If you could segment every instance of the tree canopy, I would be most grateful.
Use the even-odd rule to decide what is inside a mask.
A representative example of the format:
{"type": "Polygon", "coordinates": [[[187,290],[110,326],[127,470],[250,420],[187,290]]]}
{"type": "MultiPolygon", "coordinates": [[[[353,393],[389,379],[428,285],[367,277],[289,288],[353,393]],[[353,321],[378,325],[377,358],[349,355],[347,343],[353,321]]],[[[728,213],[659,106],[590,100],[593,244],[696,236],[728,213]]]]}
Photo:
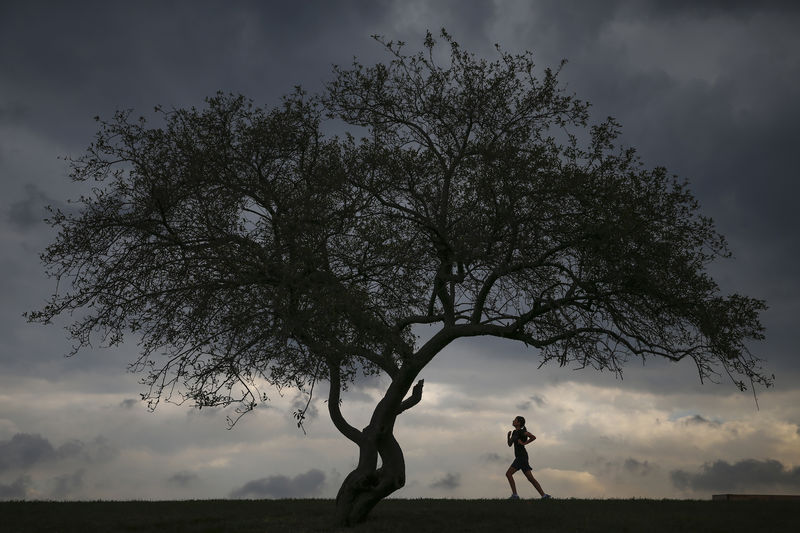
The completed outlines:
{"type": "Polygon", "coordinates": [[[147,400],[187,400],[200,407],[237,404],[243,413],[265,400],[264,386],[309,388],[321,380],[330,382],[329,412],[338,429],[361,448],[359,465],[340,490],[340,520],[348,524],[362,519],[374,503],[404,484],[402,453],[392,435],[395,418],[422,398],[422,382],[404,399],[426,364],[455,338],[488,335],[523,342],[540,361],[619,372],[629,358],[691,359],[703,380],[728,375],[740,387],[771,382],[747,344],[764,337],[759,318],[764,302],[739,294],[723,295],[707,269],[713,260],[730,255],[724,239],[701,213],[687,184],[660,167],[647,168],[632,149],[616,145],[621,129],[613,119],[590,123],[589,104],[564,91],[557,68],[536,76],[531,53],[513,55],[500,50],[494,62],[467,53],[443,30],[450,59],[439,60],[437,44],[429,33],[421,52],[407,55],[402,44],[380,40],[391,57],[386,63],[334,68],[333,79],[319,96],[296,90],[274,108],[259,108],[243,96],[218,93],[201,109],[156,109],[156,126],[126,110],[103,122],[88,152],[72,161],[72,179],[96,182],[75,213],[53,211],[51,221],[60,234],[42,256],[48,273],[59,280],[58,291],[44,308],[28,316],[44,323],[63,313],[76,313],[70,332],[80,349],[97,337],[114,346],[129,332],[141,340],[141,355],[131,368],[144,372],[147,400]],[[385,374],[392,380],[367,429],[354,429],[339,411],[340,392],[360,372],[385,374]],[[343,136],[325,134],[331,121],[353,128],[343,136]],[[417,337],[419,325],[433,326],[434,333],[423,341],[417,337]]]}

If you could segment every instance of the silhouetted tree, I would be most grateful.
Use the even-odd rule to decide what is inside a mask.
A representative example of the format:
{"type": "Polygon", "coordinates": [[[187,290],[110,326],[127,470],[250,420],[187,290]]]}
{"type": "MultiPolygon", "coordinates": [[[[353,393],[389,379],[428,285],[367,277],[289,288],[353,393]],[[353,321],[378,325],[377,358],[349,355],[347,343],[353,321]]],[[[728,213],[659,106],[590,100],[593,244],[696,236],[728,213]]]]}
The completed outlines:
{"type": "Polygon", "coordinates": [[[620,372],[625,360],[651,356],[694,361],[702,381],[726,373],[740,386],[772,383],[745,343],[763,337],[759,316],[763,302],[739,295],[723,296],[705,268],[715,258],[728,255],[724,240],[699,210],[686,185],[660,168],[646,169],[632,150],[615,146],[619,126],[611,119],[589,127],[588,104],[564,93],[551,69],[535,78],[531,54],[513,55],[501,51],[492,63],[465,52],[443,31],[451,55],[441,65],[430,33],[420,54],[405,55],[401,43],[380,41],[392,57],[386,64],[337,68],[323,96],[313,98],[298,90],[275,109],[256,108],[243,97],[218,94],[202,109],[157,110],[162,124],[155,128],[123,111],[105,123],[85,155],[72,161],[73,179],[97,181],[75,214],[54,211],[51,222],[60,234],[42,256],[49,274],[61,282],[47,306],[28,317],[44,323],[63,313],[76,314],[70,332],[81,349],[97,336],[115,346],[127,331],[141,338],[141,355],[131,368],[145,373],[146,400],[187,400],[199,407],[238,404],[240,414],[267,399],[259,389],[265,384],[309,391],[320,381],[329,382],[328,410],[337,429],[360,448],[358,465],[346,478],[337,496],[338,521],[349,525],[363,520],[376,503],[405,484],[404,458],[393,432],[397,417],[422,399],[421,371],[440,351],[457,338],[487,335],[524,342],[541,361],[620,372]],[[365,429],[353,427],[340,411],[340,393],[360,372],[385,374],[391,381],[365,429]],[[325,136],[321,128],[327,118],[357,127],[365,138],[325,136]],[[432,335],[420,341],[418,324],[434,327],[432,335]]]}

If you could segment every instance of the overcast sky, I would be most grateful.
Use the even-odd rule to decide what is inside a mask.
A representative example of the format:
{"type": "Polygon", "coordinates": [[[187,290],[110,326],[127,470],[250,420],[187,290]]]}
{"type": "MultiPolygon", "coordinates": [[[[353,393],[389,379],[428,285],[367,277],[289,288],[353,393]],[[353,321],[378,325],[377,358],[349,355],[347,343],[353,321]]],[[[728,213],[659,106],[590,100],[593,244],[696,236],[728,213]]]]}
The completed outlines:
{"type": "MultiPolygon", "coordinates": [[[[537,353],[511,343],[474,339],[449,346],[421,375],[427,380],[423,402],[400,418],[396,433],[406,455],[408,483],[397,497],[505,497],[510,493],[503,474],[513,458],[504,438],[513,416],[524,415],[538,440],[528,448],[537,479],[555,497],[631,497],[706,498],[720,492],[800,493],[800,360],[797,355],[800,308],[800,228],[798,150],[800,143],[800,9],[795,2],[677,1],[649,2],[479,1],[49,2],[4,0],[0,5],[0,465],[0,499],[168,499],[244,497],[332,497],[357,458],[357,449],[335,431],[321,402],[315,402],[307,436],[296,428],[290,414],[299,398],[289,390],[226,431],[225,411],[163,405],[151,414],[138,399],[138,377],[125,372],[136,351],[135,341],[118,349],[86,351],[68,360],[69,342],[60,326],[27,325],[21,313],[41,305],[55,287],[45,276],[37,255],[55,236],[43,222],[45,205],[62,205],[79,194],[61,157],[82,154],[95,132],[94,116],[110,117],[116,109],[199,105],[218,90],[243,94],[268,107],[298,84],[315,93],[331,76],[332,64],[348,65],[354,56],[367,65],[388,58],[370,36],[377,33],[419,49],[426,31],[446,27],[464,49],[495,59],[494,42],[511,52],[532,51],[541,69],[569,59],[561,77],[570,91],[593,103],[593,117],[615,116],[623,125],[623,141],[637,148],[648,166],[662,165],[690,181],[703,209],[728,239],[735,258],[712,267],[723,289],[767,300],[767,340],[752,347],[776,375],[774,389],[758,391],[758,401],[727,383],[700,385],[692,363],[631,365],[621,380],[611,375],[538,366],[537,353]]],[[[361,383],[345,395],[344,412],[363,427],[385,379],[361,383]]],[[[534,497],[535,491],[518,476],[521,497],[534,497]]]]}

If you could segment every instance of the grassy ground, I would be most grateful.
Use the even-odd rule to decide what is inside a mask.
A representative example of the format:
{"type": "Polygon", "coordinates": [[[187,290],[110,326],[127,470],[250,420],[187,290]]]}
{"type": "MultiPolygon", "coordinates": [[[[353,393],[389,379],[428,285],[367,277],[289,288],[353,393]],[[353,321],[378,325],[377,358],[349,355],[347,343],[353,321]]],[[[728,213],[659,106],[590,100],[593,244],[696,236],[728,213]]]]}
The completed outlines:
{"type": "Polygon", "coordinates": [[[350,529],[332,528],[333,502],[326,500],[277,500],[255,501],[217,500],[211,501],[151,502],[0,502],[0,529],[3,533],[136,532],[246,532],[289,533],[334,531],[373,532],[495,532],[499,531],[652,533],[731,532],[796,532],[800,523],[800,501],[733,501],[729,502],[661,500],[528,500],[516,501],[494,500],[387,500],[378,505],[365,523],[350,529]]]}

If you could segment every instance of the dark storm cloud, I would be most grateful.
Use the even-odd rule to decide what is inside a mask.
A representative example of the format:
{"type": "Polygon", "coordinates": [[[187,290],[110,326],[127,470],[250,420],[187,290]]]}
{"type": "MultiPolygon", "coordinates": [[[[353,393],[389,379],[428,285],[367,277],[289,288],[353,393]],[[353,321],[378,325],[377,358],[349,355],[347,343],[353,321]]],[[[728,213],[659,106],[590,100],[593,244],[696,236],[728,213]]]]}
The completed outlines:
{"type": "MultiPolygon", "coordinates": [[[[786,258],[798,258],[800,251],[791,231],[775,232],[775,228],[800,227],[792,202],[798,189],[792,160],[793,148],[799,139],[796,126],[800,110],[794,94],[800,70],[793,40],[779,28],[800,15],[797,5],[790,11],[784,3],[740,3],[670,2],[538,3],[528,42],[547,45],[571,61],[560,75],[579,96],[593,103],[593,114],[597,119],[609,114],[619,118],[623,126],[623,142],[636,146],[649,165],[663,165],[692,181],[692,189],[697,192],[706,213],[725,223],[725,234],[746,234],[751,241],[780,239],[789,246],[782,255],[786,258]],[[641,28],[649,25],[662,33],[668,47],[654,48],[650,59],[636,62],[636,43],[618,36],[619,26],[641,28]],[[677,51],[671,45],[695,49],[702,58],[707,52],[708,79],[698,79],[696,74],[669,67],[677,51]],[[723,35],[694,33],[685,35],[674,22],[664,21],[665,12],[694,20],[712,17],[713,23],[730,30],[723,35]],[[765,11],[780,11],[780,19],[763,20],[749,15],[765,11]],[[743,204],[733,213],[722,212],[733,194],[743,204]],[[553,37],[551,44],[535,37],[540,27],[553,37]],[[729,12],[748,15],[731,20],[729,12]],[[676,41],[688,38],[695,40],[685,43],[676,41]]],[[[777,258],[779,265],[794,264],[777,258]]]]}
{"type": "Polygon", "coordinates": [[[19,103],[0,103],[0,125],[11,123],[16,123],[23,119],[30,111],[28,107],[19,103]]]}
{"type": "Polygon", "coordinates": [[[4,441],[0,441],[0,472],[7,470],[27,468],[41,462],[55,459],[57,455],[56,451],[48,440],[38,435],[19,433],[13,436],[10,440],[4,441]]]}
{"type": "Polygon", "coordinates": [[[749,459],[732,464],[722,460],[704,464],[697,473],[676,470],[671,472],[671,478],[675,487],[682,490],[708,491],[760,490],[781,487],[795,490],[800,489],[800,466],[789,470],[778,460],[761,460],[749,459]]]}
{"type": "MultiPolygon", "coordinates": [[[[516,41],[532,52],[539,68],[550,67],[557,67],[562,60],[566,59],[571,62],[587,54],[594,54],[597,49],[597,41],[610,22],[614,21],[619,11],[624,3],[615,1],[601,2],[565,2],[557,0],[545,0],[541,2],[522,4],[522,12],[517,14],[520,18],[508,22],[520,24],[515,30],[516,41]]],[[[511,51],[504,34],[490,35],[503,49],[511,51]]],[[[575,87],[570,87],[571,93],[575,87]]]]}
{"type": "MultiPolygon", "coordinates": [[[[367,39],[370,32],[408,40],[410,50],[421,45],[402,33],[424,33],[425,27],[392,31],[391,8],[402,9],[401,2],[319,2],[272,5],[177,2],[155,7],[95,3],[77,13],[71,7],[57,3],[48,7],[48,17],[41,17],[42,8],[19,1],[0,25],[0,71],[15,73],[9,89],[28,99],[18,105],[31,109],[30,101],[41,101],[34,111],[41,129],[66,128],[96,114],[108,115],[112,109],[131,106],[148,111],[156,103],[182,106],[195,103],[217,90],[241,91],[267,106],[298,82],[315,92],[330,76],[330,63],[347,64],[354,54],[367,63],[384,56],[379,46],[367,39]],[[68,40],[55,39],[61,18],[75,22],[68,40]],[[28,96],[27,86],[49,94],[28,96]],[[64,86],[72,93],[56,95],[53,88],[64,86]],[[29,61],[20,63],[15,52],[24,52],[29,61]],[[54,64],[52,69],[40,68],[40,64],[54,64]],[[75,105],[59,105],[66,99],[75,105]],[[146,43],[136,38],[147,34],[146,43]]],[[[562,77],[582,96],[593,102],[598,118],[610,113],[622,119],[624,130],[653,164],[678,164],[681,176],[702,178],[692,182],[705,205],[722,203],[717,180],[735,184],[733,190],[750,202],[760,203],[755,217],[731,217],[749,237],[748,243],[765,241],[763,235],[774,227],[799,226],[791,204],[791,183],[755,179],[772,165],[771,176],[791,176],[788,146],[795,146],[793,108],[794,76],[772,66],[773,59],[787,54],[761,52],[738,55],[735,50],[766,46],[758,36],[730,45],[737,62],[726,65],[724,77],[715,84],[687,83],[674,79],[657,67],[660,59],[654,56],[651,70],[634,69],[623,61],[626,52],[601,42],[617,20],[647,21],[664,9],[691,16],[694,3],[683,2],[676,8],[665,2],[596,2],[574,3],[553,0],[535,3],[518,44],[535,50],[547,46],[543,66],[565,57],[576,60],[567,66],[562,77]],[[769,113],[736,114],[739,87],[754,85],[753,93],[766,94],[760,83],[768,83],[772,98],[761,98],[769,113]],[[752,143],[763,134],[768,141],[752,143]]],[[[485,36],[504,45],[504,36],[485,33],[501,9],[482,3],[443,2],[428,10],[434,15],[423,23],[435,32],[443,22],[465,46],[481,47],[485,36]]],[[[779,241],[771,267],[788,271],[800,253],[791,231],[773,232],[769,242],[779,241]]],[[[79,135],[63,134],[63,139],[89,141],[95,124],[79,135]]],[[[724,14],[724,8],[714,7],[709,13],[724,14]]],[[[735,3],[736,11],[745,10],[746,3],[735,3]]]]}
{"type": "Polygon", "coordinates": [[[41,224],[46,217],[47,213],[45,207],[56,202],[51,199],[34,184],[27,184],[25,187],[25,198],[10,205],[7,216],[7,220],[12,226],[22,230],[26,230],[41,224]]]}
{"type": "Polygon", "coordinates": [[[614,115],[621,121],[623,128],[622,142],[637,147],[647,166],[663,165],[683,178],[689,178],[692,189],[700,199],[704,214],[710,215],[721,223],[720,230],[739,245],[739,240],[781,242],[777,265],[791,265],[790,258],[800,256],[800,249],[789,232],[775,232],[776,228],[798,228],[798,218],[792,204],[798,185],[791,170],[791,149],[799,141],[795,125],[800,117],[800,109],[792,95],[799,71],[797,61],[782,66],[777,61],[771,66],[764,56],[769,53],[767,45],[759,54],[743,49],[738,58],[733,50],[744,45],[732,43],[731,57],[716,81],[678,80],[661,69],[642,70],[606,63],[607,59],[595,58],[600,66],[578,65],[566,69],[565,74],[579,90],[579,95],[595,104],[595,116],[614,115]]]}
{"type": "Polygon", "coordinates": [[[199,476],[193,472],[184,470],[177,472],[168,478],[167,482],[168,484],[182,488],[186,488],[194,484],[199,480],[199,476]]]}
{"type": "Polygon", "coordinates": [[[230,493],[230,498],[289,498],[313,496],[319,494],[324,485],[326,476],[323,472],[317,469],[312,469],[307,472],[291,478],[280,475],[272,476],[250,481],[230,493]]]}
{"type": "Polygon", "coordinates": [[[779,11],[783,13],[800,10],[800,4],[793,0],[763,0],[756,2],[749,0],[704,0],[700,2],[693,0],[653,0],[649,2],[638,2],[643,11],[650,12],[652,16],[667,15],[689,15],[705,17],[707,16],[732,15],[740,16],[757,12],[779,11]]]}
{"type": "Polygon", "coordinates": [[[21,500],[26,498],[29,486],[30,486],[30,479],[26,476],[21,476],[15,480],[15,481],[8,485],[0,483],[0,500],[21,500]]]}
{"type": "Polygon", "coordinates": [[[443,477],[429,485],[431,488],[449,490],[453,490],[457,488],[461,485],[461,479],[460,474],[456,473],[448,473],[443,477]]]}
{"type": "Polygon", "coordinates": [[[230,4],[188,1],[161,3],[113,3],[97,1],[81,3],[79,9],[67,3],[4,2],[0,12],[0,72],[14,83],[6,83],[5,98],[35,102],[27,123],[84,146],[90,139],[93,115],[109,116],[117,107],[149,110],[158,103],[168,107],[196,104],[220,90],[245,93],[261,102],[274,103],[279,96],[290,91],[295,84],[319,86],[321,73],[328,73],[332,63],[346,63],[387,13],[382,2],[246,2],[230,4]]]}
{"type": "MultiPolygon", "coordinates": [[[[628,90],[620,93],[636,99],[635,92],[647,92],[647,109],[620,105],[617,114],[623,122],[624,131],[639,141],[634,143],[650,165],[662,165],[690,180],[692,189],[701,201],[703,212],[725,223],[720,230],[736,241],[762,239],[767,235],[770,242],[782,242],[787,245],[787,251],[796,254],[799,250],[787,234],[774,232],[774,228],[788,228],[797,225],[792,196],[785,193],[798,187],[788,166],[791,150],[798,138],[794,125],[800,117],[800,108],[795,104],[785,105],[789,98],[780,94],[792,90],[776,78],[778,73],[764,72],[754,75],[759,80],[770,79],[776,83],[750,89],[755,93],[772,93],[772,98],[745,112],[738,111],[743,97],[736,94],[740,87],[752,83],[734,77],[720,80],[713,85],[700,82],[681,84],[664,78],[660,81],[661,74],[640,74],[628,90]],[[648,118],[644,121],[628,116],[635,113],[648,118]]],[[[735,67],[755,73],[764,68],[742,64],[735,67]]]]}
{"type": "Polygon", "coordinates": [[[0,441],[0,472],[4,471],[30,468],[39,464],[69,459],[78,459],[87,463],[93,463],[106,462],[114,458],[119,453],[116,447],[101,435],[88,443],[75,440],[67,442],[56,448],[51,444],[49,440],[37,434],[17,433],[10,440],[0,441]]]}
{"type": "Polygon", "coordinates": [[[623,124],[621,143],[636,146],[647,167],[663,165],[687,180],[700,202],[702,214],[712,217],[731,244],[735,259],[721,262],[721,268],[739,273],[735,284],[725,283],[724,292],[735,291],[767,300],[772,310],[765,314],[769,345],[768,351],[757,344],[754,349],[778,365],[796,369],[800,361],[792,356],[793,335],[787,320],[800,293],[800,283],[794,271],[800,256],[800,241],[794,237],[800,229],[800,213],[794,205],[800,190],[793,154],[800,139],[800,105],[795,95],[800,68],[791,26],[800,13],[797,7],[766,19],[745,12],[775,11],[783,6],[777,3],[765,8],[759,3],[738,3],[730,8],[742,16],[730,18],[722,3],[698,15],[695,1],[675,7],[672,3],[646,2],[583,3],[543,2],[531,7],[532,19],[514,42],[533,50],[545,66],[565,56],[570,61],[560,74],[570,91],[593,103],[591,110],[595,120],[612,114],[623,124]],[[689,19],[696,25],[709,23],[709,33],[688,30],[658,12],[668,7],[674,15],[689,19]],[[649,30],[656,34],[646,57],[639,52],[637,38],[649,30]],[[680,50],[702,57],[694,71],[684,65],[693,61],[674,61],[680,50]],[[717,36],[713,29],[726,29],[717,36]]]}

